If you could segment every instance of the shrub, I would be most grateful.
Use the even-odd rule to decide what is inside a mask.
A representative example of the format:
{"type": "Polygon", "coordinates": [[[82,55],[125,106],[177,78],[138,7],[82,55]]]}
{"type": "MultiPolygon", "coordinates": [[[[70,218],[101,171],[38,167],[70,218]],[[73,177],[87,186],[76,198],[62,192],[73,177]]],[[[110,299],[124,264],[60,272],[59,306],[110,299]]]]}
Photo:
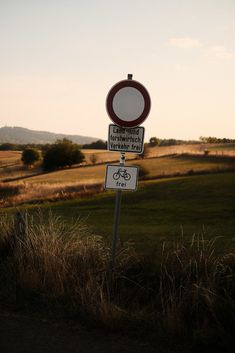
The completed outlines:
{"type": "Polygon", "coordinates": [[[150,148],[151,147],[159,146],[160,142],[160,139],[156,137],[151,137],[149,141],[150,148]]]}
{"type": "Polygon", "coordinates": [[[96,141],[95,141],[89,144],[85,144],[83,145],[83,149],[101,149],[106,150],[107,148],[107,142],[102,140],[98,140],[96,141]]]}
{"type": "Polygon", "coordinates": [[[92,164],[96,164],[98,160],[98,158],[97,154],[91,154],[90,156],[90,160],[92,164]]]}
{"type": "Polygon", "coordinates": [[[85,158],[78,145],[66,139],[62,139],[64,140],[59,140],[54,144],[49,147],[45,152],[43,162],[43,168],[46,170],[51,170],[60,168],[68,166],[70,167],[74,164],[78,164],[82,162],[85,158]]]}
{"type": "Polygon", "coordinates": [[[22,156],[22,158],[21,159],[24,164],[28,166],[30,166],[34,164],[36,162],[40,160],[40,155],[39,151],[34,148],[27,148],[23,151],[22,156]]]}

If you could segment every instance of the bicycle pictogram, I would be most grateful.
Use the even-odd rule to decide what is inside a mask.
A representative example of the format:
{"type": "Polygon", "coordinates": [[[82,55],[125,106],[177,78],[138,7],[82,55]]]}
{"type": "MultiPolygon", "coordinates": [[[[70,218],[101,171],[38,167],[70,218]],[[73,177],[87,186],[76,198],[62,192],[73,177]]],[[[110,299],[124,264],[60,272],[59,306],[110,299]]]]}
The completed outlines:
{"type": "Polygon", "coordinates": [[[118,171],[113,174],[113,178],[114,180],[118,180],[121,177],[125,179],[123,180],[129,181],[131,178],[131,174],[129,174],[126,170],[126,169],[119,168],[118,171]]]}

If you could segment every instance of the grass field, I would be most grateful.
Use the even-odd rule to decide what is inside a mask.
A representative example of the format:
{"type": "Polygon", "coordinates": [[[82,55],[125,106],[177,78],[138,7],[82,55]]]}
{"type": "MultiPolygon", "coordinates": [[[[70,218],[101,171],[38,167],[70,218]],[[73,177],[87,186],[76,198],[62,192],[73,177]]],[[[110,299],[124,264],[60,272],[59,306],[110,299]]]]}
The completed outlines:
{"type": "MultiPolygon", "coordinates": [[[[199,233],[204,229],[207,237],[221,236],[224,244],[229,241],[231,246],[235,246],[235,206],[234,202],[235,196],[235,172],[217,174],[209,174],[186,177],[147,181],[141,183],[137,192],[123,192],[120,230],[121,241],[133,240],[139,250],[150,251],[160,247],[163,241],[172,240],[181,234],[182,228],[186,236],[192,236],[194,232],[199,233]]],[[[48,209],[69,223],[80,216],[94,230],[95,234],[111,237],[115,199],[115,192],[106,192],[93,198],[82,200],[75,200],[42,205],[42,209],[46,214],[48,209]]],[[[32,205],[31,210],[36,209],[32,205]]]]}
{"type": "MultiPolygon", "coordinates": [[[[149,171],[148,177],[152,178],[157,177],[161,177],[171,175],[179,175],[192,172],[213,171],[232,169],[235,169],[235,159],[231,158],[223,158],[211,156],[199,156],[178,155],[170,157],[153,158],[142,160],[135,160],[127,163],[127,165],[135,165],[142,166],[149,171]]],[[[83,183],[92,182],[103,182],[105,174],[105,165],[99,165],[95,166],[91,166],[68,169],[55,172],[43,175],[35,176],[26,180],[27,182],[34,183],[54,183],[79,182],[83,183]]]]}
{"type": "Polygon", "coordinates": [[[0,159],[1,165],[5,164],[6,165],[16,162],[20,161],[21,157],[21,152],[17,151],[0,151],[0,159]]]}
{"type": "MultiPolygon", "coordinates": [[[[94,155],[96,156],[96,163],[106,163],[112,161],[119,161],[120,155],[120,153],[118,152],[112,152],[105,150],[86,149],[82,149],[82,151],[84,154],[86,163],[90,164],[92,163],[92,159],[91,156],[94,155]]],[[[127,159],[133,159],[137,156],[135,154],[131,153],[127,153],[126,156],[127,159]]]]}
{"type": "Polygon", "coordinates": [[[208,150],[215,151],[235,151],[235,144],[233,143],[227,143],[225,144],[221,144],[212,146],[208,146],[208,150]]]}
{"type": "MultiPolygon", "coordinates": [[[[29,176],[32,171],[28,170],[28,178],[6,183],[0,183],[0,202],[2,207],[8,207],[12,205],[19,205],[24,203],[37,202],[42,202],[64,200],[80,198],[102,192],[104,183],[106,164],[93,165],[61,170],[49,173],[45,173],[34,176],[29,176]]],[[[141,174],[145,169],[145,179],[160,179],[168,177],[218,172],[235,171],[235,158],[214,156],[196,155],[174,155],[174,156],[151,158],[140,160],[128,161],[126,165],[138,165],[141,169],[141,174]]]]}
{"type": "MultiPolygon", "coordinates": [[[[0,169],[6,168],[12,166],[21,164],[21,152],[15,151],[0,151],[0,169]]],[[[1,173],[1,169],[0,171],[1,173]]]]}
{"type": "Polygon", "coordinates": [[[196,144],[188,145],[190,144],[182,145],[153,147],[149,148],[148,153],[149,157],[156,157],[169,155],[176,154],[199,154],[203,155],[205,151],[205,150],[209,150],[211,155],[228,155],[235,156],[234,144],[232,143],[229,143],[225,144],[196,144]]]}
{"type": "MultiPolygon", "coordinates": [[[[209,145],[195,144],[193,145],[186,145],[170,146],[154,147],[148,148],[147,158],[150,158],[167,156],[172,155],[180,155],[185,154],[203,156],[205,150],[209,150],[211,155],[224,156],[235,156],[235,144],[221,144],[209,145]]],[[[43,170],[39,166],[29,169],[23,166],[21,160],[21,151],[0,151],[0,180],[13,180],[17,178],[22,178],[27,177],[30,175],[40,174],[43,170]]],[[[95,150],[86,149],[82,150],[85,156],[85,165],[100,164],[110,162],[119,161],[119,153],[102,150],[95,150]]],[[[66,178],[73,182],[78,177],[71,172],[70,172],[66,178]]],[[[126,153],[126,160],[131,160],[136,158],[136,155],[131,153],[126,153]]],[[[92,179],[92,175],[93,171],[91,170],[88,176],[92,179]]],[[[64,177],[63,173],[61,177],[64,177]]],[[[54,182],[58,182],[58,179],[54,182]]],[[[56,174],[54,174],[55,178],[56,174]]]]}
{"type": "MultiPolygon", "coordinates": [[[[17,178],[22,178],[27,177],[31,175],[40,174],[42,173],[42,168],[39,166],[34,167],[29,169],[22,164],[21,159],[21,152],[17,151],[0,151],[0,180],[13,180],[17,178]]],[[[92,159],[95,158],[95,164],[99,164],[116,161],[119,161],[120,154],[104,150],[91,150],[82,150],[85,156],[85,163],[83,164],[91,165],[94,163],[92,159]]],[[[125,157],[129,160],[136,158],[136,154],[127,153],[125,157]]],[[[73,181],[77,178],[72,176],[71,181],[73,181]]]]}

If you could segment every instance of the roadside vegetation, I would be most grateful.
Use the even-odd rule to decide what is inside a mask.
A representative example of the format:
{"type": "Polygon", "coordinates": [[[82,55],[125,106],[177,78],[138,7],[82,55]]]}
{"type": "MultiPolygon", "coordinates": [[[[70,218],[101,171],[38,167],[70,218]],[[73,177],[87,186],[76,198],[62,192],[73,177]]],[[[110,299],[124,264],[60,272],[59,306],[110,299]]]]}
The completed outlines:
{"type": "Polygon", "coordinates": [[[47,223],[40,213],[27,218],[27,228],[22,214],[18,214],[15,221],[3,218],[1,220],[0,259],[0,305],[16,310],[31,312],[49,313],[55,317],[75,319],[85,323],[117,330],[121,330],[124,324],[126,330],[134,330],[158,338],[166,337],[172,341],[177,341],[204,348],[210,347],[213,352],[230,351],[235,327],[234,277],[235,261],[234,255],[230,250],[218,255],[216,251],[216,239],[207,240],[206,234],[199,234],[185,239],[181,237],[176,242],[162,243],[162,256],[157,264],[153,255],[145,257],[136,252],[132,244],[125,243],[119,247],[115,267],[111,269],[110,260],[110,248],[104,238],[94,234],[81,220],[69,226],[51,214],[47,223]]]}

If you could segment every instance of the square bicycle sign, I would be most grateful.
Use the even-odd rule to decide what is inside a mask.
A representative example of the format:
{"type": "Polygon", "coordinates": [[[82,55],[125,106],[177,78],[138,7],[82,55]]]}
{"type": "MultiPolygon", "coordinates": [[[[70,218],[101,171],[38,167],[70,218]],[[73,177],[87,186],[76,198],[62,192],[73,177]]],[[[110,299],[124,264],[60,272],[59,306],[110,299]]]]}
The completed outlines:
{"type": "Polygon", "coordinates": [[[137,184],[139,168],[135,166],[130,166],[132,167],[127,166],[113,165],[108,164],[106,167],[106,171],[105,186],[106,189],[125,190],[136,190],[137,188],[137,184]]]}

